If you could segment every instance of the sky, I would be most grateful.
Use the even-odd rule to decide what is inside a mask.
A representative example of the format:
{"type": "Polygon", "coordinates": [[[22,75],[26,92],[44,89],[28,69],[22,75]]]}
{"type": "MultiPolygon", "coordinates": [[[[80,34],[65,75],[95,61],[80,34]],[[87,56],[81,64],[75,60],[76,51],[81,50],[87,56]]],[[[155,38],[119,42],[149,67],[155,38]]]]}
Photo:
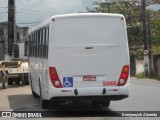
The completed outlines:
{"type": "MultiPolygon", "coordinates": [[[[18,25],[19,26],[29,26],[31,27],[53,15],[62,14],[74,13],[81,12],[86,12],[86,8],[88,7],[92,7],[93,0],[15,0],[16,2],[16,22],[18,25]],[[23,24],[26,23],[28,24],[23,24]]],[[[7,20],[8,0],[0,0],[0,22],[8,21],[7,20]]]]}
{"type": "MultiPolygon", "coordinates": [[[[16,2],[16,22],[18,25],[19,26],[27,26],[31,27],[35,26],[35,25],[53,15],[62,14],[72,13],[83,12],[87,12],[86,8],[88,7],[91,8],[93,7],[93,1],[97,1],[95,0],[15,0],[16,2]]],[[[7,21],[8,15],[7,16],[8,6],[8,0],[0,0],[0,22],[2,22],[7,21]]],[[[150,7],[156,9],[160,9],[160,5],[156,5],[156,7],[150,7]]]]}

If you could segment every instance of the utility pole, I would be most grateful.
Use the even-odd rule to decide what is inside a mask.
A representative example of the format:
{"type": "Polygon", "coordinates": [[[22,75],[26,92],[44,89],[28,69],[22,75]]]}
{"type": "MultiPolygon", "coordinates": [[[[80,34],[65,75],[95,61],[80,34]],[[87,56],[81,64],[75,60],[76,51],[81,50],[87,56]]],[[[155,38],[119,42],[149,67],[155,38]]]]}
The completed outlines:
{"type": "Polygon", "coordinates": [[[148,68],[148,64],[149,66],[148,61],[149,63],[148,54],[148,44],[147,35],[147,31],[146,16],[146,4],[145,0],[141,0],[142,4],[142,14],[143,28],[143,34],[144,48],[144,73],[146,78],[148,75],[148,70],[149,72],[148,68]]]}
{"type": "Polygon", "coordinates": [[[15,0],[8,0],[8,55],[12,56],[10,55],[12,55],[13,44],[15,40],[15,0]]]}
{"type": "Polygon", "coordinates": [[[111,13],[111,3],[109,2],[107,3],[108,9],[108,13],[111,13]]]}
{"type": "Polygon", "coordinates": [[[147,16],[148,20],[148,50],[149,64],[149,76],[151,77],[153,74],[153,67],[152,63],[153,59],[151,50],[152,46],[152,42],[151,38],[152,40],[151,35],[151,30],[150,19],[150,15],[148,12],[147,16]]]}

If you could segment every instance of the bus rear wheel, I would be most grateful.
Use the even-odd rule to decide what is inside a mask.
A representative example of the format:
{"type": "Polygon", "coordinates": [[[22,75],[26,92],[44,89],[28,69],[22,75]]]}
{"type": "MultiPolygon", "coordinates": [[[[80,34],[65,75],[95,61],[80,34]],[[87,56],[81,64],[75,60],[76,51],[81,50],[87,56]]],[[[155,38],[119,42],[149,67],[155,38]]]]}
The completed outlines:
{"type": "Polygon", "coordinates": [[[40,98],[40,96],[33,91],[32,90],[32,94],[34,98],[40,98]]]}
{"type": "Polygon", "coordinates": [[[50,100],[44,100],[40,98],[40,102],[42,110],[43,109],[48,109],[50,105],[50,100]]]}

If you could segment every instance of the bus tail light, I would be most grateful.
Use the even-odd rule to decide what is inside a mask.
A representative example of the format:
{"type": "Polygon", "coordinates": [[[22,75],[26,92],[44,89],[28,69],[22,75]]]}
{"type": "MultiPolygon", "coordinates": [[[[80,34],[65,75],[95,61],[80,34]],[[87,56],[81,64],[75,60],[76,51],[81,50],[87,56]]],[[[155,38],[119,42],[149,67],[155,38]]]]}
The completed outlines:
{"type": "Polygon", "coordinates": [[[60,80],[55,67],[49,67],[49,69],[50,79],[52,83],[55,88],[62,88],[63,87],[60,80]]]}
{"type": "Polygon", "coordinates": [[[118,82],[117,86],[124,86],[126,83],[128,79],[129,73],[129,65],[124,65],[126,66],[123,66],[121,74],[118,82]]]}

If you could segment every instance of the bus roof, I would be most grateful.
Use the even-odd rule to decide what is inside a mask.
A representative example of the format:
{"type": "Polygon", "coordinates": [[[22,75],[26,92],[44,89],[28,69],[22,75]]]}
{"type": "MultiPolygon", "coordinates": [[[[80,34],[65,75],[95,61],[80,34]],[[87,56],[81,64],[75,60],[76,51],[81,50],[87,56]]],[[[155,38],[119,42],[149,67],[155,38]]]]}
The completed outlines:
{"type": "Polygon", "coordinates": [[[68,18],[75,17],[86,17],[91,16],[89,17],[93,16],[97,16],[97,17],[101,16],[105,16],[106,18],[106,16],[111,17],[122,17],[124,16],[120,14],[106,13],[74,13],[72,14],[65,14],[52,16],[52,19],[58,19],[62,18],[66,18],[70,17],[68,18]]]}
{"type": "Polygon", "coordinates": [[[82,18],[83,17],[93,17],[91,16],[96,17],[96,16],[99,17],[111,17],[109,18],[114,17],[125,17],[121,14],[117,14],[109,13],[73,13],[71,14],[67,14],[55,15],[50,17],[35,27],[34,27],[30,30],[30,34],[31,33],[36,30],[44,27],[50,24],[50,22],[57,19],[70,18],[75,18],[78,17],[76,18],[80,17],[82,18]]]}

